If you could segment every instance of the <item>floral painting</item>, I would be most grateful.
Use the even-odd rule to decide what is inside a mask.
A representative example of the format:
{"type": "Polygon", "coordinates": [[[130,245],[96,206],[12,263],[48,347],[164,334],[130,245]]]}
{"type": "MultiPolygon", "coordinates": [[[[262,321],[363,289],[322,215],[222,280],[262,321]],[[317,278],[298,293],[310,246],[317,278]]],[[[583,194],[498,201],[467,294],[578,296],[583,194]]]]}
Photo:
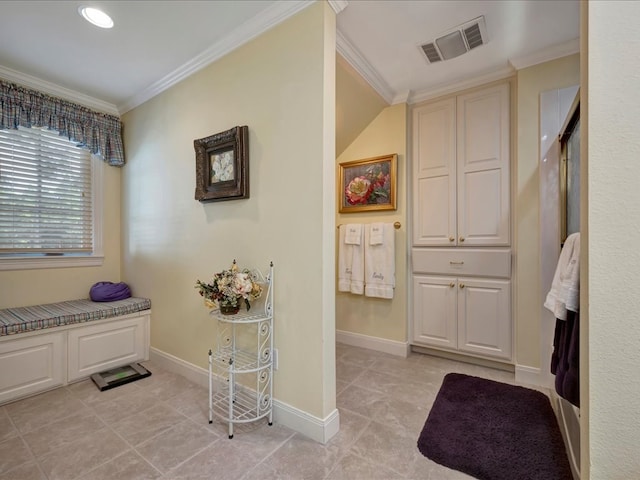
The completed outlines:
{"type": "Polygon", "coordinates": [[[229,181],[234,179],[234,153],[232,149],[221,153],[214,153],[210,155],[211,175],[210,181],[212,184],[218,182],[229,181]]]}
{"type": "Polygon", "coordinates": [[[396,174],[397,154],[384,156],[342,163],[340,164],[339,195],[339,209],[340,213],[373,210],[396,210],[396,174]]]}

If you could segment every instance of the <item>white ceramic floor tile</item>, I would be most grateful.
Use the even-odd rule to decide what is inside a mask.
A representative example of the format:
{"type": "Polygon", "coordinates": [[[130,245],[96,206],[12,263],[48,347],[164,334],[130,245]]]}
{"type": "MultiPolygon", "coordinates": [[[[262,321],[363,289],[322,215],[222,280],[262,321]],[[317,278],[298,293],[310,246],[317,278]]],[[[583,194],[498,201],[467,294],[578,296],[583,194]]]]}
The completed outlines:
{"type": "Polygon", "coordinates": [[[214,416],[213,424],[208,423],[208,390],[150,362],[144,363],[153,372],[151,377],[103,392],[87,380],[0,407],[0,478],[10,480],[154,480],[277,479],[342,480],[468,480],[468,475],[438,465],[421,455],[417,448],[417,439],[445,375],[450,372],[465,373],[514,384],[513,373],[415,353],[406,359],[338,343],[336,347],[336,401],[340,416],[340,431],[324,446],[280,425],[268,426],[266,419],[234,426],[234,439],[227,439],[227,422],[214,416]]]}

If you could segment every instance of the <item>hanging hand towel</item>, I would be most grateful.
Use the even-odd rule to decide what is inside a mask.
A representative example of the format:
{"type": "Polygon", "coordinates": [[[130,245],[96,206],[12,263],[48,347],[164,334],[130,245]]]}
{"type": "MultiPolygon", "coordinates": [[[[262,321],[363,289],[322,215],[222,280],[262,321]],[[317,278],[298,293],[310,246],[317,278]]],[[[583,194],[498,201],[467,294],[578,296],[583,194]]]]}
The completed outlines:
{"type": "Polygon", "coordinates": [[[370,226],[369,245],[379,245],[383,244],[384,236],[384,223],[372,223],[370,226]]]}
{"type": "Polygon", "coordinates": [[[395,247],[394,236],[395,234],[393,224],[389,223],[383,224],[383,240],[381,244],[371,245],[371,231],[374,224],[365,229],[365,296],[389,299],[393,298],[395,283],[395,247]]]}
{"type": "Polygon", "coordinates": [[[345,239],[345,243],[351,245],[360,245],[362,237],[362,224],[347,224],[346,227],[345,239]]]}
{"type": "Polygon", "coordinates": [[[545,307],[554,313],[555,318],[562,320],[567,320],[567,310],[577,312],[579,309],[579,268],[580,246],[580,233],[575,233],[567,237],[560,255],[551,288],[547,295],[544,304],[545,307]]]}
{"type": "MultiPolygon", "coordinates": [[[[347,244],[345,241],[347,232],[349,225],[340,225],[339,230],[338,257],[338,290],[342,292],[350,292],[356,294],[362,294],[364,290],[364,253],[362,241],[357,242],[360,244],[347,244]]],[[[362,229],[360,231],[362,235],[362,229]]]]}

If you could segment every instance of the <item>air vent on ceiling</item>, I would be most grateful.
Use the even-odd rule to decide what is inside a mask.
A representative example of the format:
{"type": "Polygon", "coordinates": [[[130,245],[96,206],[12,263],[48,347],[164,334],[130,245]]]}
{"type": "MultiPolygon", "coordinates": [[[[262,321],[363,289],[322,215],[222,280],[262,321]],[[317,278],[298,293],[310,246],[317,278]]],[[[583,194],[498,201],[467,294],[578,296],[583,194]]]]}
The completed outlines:
{"type": "Polygon", "coordinates": [[[445,33],[434,40],[420,46],[428,61],[433,63],[454,58],[475,48],[487,43],[487,39],[485,22],[482,16],[465,23],[445,33]]]}

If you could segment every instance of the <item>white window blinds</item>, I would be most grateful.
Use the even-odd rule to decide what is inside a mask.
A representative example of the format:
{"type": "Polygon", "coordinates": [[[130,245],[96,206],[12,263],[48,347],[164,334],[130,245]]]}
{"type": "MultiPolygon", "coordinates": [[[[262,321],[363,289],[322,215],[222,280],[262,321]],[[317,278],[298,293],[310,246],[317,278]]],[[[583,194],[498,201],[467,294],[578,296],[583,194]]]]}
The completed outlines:
{"type": "Polygon", "coordinates": [[[93,246],[92,165],[90,153],[52,131],[44,129],[19,127],[18,130],[0,130],[0,254],[58,254],[91,253],[93,246]]]}

